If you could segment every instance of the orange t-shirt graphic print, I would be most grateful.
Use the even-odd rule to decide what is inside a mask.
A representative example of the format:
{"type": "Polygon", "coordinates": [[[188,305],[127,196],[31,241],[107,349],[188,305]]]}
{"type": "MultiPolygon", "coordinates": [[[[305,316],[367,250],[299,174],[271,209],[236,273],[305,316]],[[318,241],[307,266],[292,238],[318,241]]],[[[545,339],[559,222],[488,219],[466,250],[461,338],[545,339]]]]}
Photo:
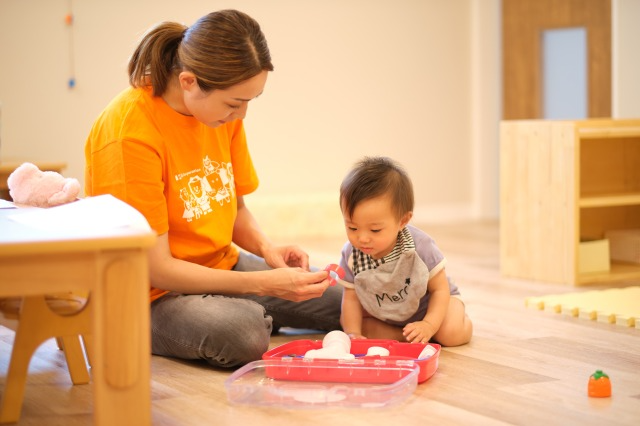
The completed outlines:
{"type": "Polygon", "coordinates": [[[233,167],[231,163],[221,163],[213,161],[207,157],[203,159],[203,175],[192,175],[186,185],[180,189],[180,197],[184,203],[184,212],[182,217],[189,222],[202,216],[212,211],[216,204],[222,207],[225,203],[229,203],[234,195],[233,180],[233,167]]]}

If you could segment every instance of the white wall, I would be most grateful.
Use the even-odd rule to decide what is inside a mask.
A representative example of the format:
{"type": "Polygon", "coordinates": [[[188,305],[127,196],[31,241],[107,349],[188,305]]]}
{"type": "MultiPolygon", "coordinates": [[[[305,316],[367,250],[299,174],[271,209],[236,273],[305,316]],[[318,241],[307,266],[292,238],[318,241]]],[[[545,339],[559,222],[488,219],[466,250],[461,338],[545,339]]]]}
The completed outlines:
{"type": "Polygon", "coordinates": [[[490,59],[496,55],[495,40],[472,28],[497,27],[493,22],[471,23],[478,19],[497,19],[499,0],[486,2],[481,10],[470,0],[275,0],[215,1],[101,0],[1,0],[0,5],[0,95],[2,126],[0,154],[3,159],[60,160],[69,163],[64,175],[83,178],[83,144],[93,120],[112,97],[127,85],[126,63],[141,34],[150,26],[165,19],[190,24],[210,10],[231,7],[246,11],[261,23],[270,45],[276,71],[270,75],[265,94],[251,104],[246,125],[251,149],[263,184],[247,201],[267,225],[278,216],[287,215],[291,232],[339,232],[341,227],[336,198],[339,182],[351,164],[363,155],[390,155],[405,164],[415,181],[418,220],[450,220],[480,216],[497,216],[497,166],[483,160],[479,153],[497,160],[497,153],[483,149],[482,125],[488,130],[490,149],[496,148],[495,123],[472,122],[473,108],[489,108],[489,118],[497,117],[499,91],[474,91],[471,85],[486,83],[486,77],[471,76],[487,56],[471,50],[490,48],[490,59]],[[75,20],[72,28],[65,25],[64,18],[70,3],[75,20]],[[69,90],[66,82],[75,69],[76,87],[69,90]]]}
{"type": "MultiPolygon", "coordinates": [[[[0,0],[0,159],[59,160],[69,163],[64,175],[83,178],[83,142],[96,115],[116,93],[127,85],[126,63],[142,32],[162,19],[190,23],[212,10],[230,7],[244,10],[259,20],[268,38],[277,71],[271,74],[264,95],[251,104],[246,124],[252,152],[262,180],[261,188],[247,200],[266,229],[289,235],[342,232],[336,198],[338,184],[349,166],[363,154],[390,154],[408,167],[416,187],[416,220],[421,222],[498,217],[498,144],[497,125],[501,114],[500,45],[500,0],[229,0],[225,1],[115,0],[0,0]],[[63,19],[72,5],[75,24],[68,28],[63,19]],[[73,69],[78,86],[71,90],[66,85],[73,69]]],[[[640,117],[640,54],[635,45],[639,37],[640,2],[636,0],[613,0],[613,117],[640,117]]]]}
{"type": "Polygon", "coordinates": [[[502,116],[502,95],[501,10],[500,0],[483,1],[479,0],[471,0],[471,68],[470,73],[471,85],[471,128],[470,136],[471,170],[471,217],[482,219],[493,219],[498,217],[499,205],[499,122],[502,116]]]}
{"type": "Polygon", "coordinates": [[[640,0],[612,0],[612,7],[612,79],[613,83],[612,98],[612,115],[616,118],[640,118],[640,49],[637,44],[640,39],[640,0]]]}
{"type": "MultiPolygon", "coordinates": [[[[83,178],[83,142],[95,117],[111,98],[127,84],[126,63],[141,34],[150,26],[165,19],[190,24],[210,10],[231,7],[246,11],[259,20],[268,38],[277,71],[271,74],[264,96],[252,103],[246,125],[262,184],[247,200],[265,226],[283,234],[342,232],[336,198],[339,181],[353,162],[363,154],[391,155],[406,165],[415,180],[418,222],[498,217],[498,148],[497,124],[501,115],[500,46],[500,0],[229,0],[225,1],[113,0],[0,0],[0,159],[59,160],[69,163],[64,175],[83,178]],[[69,28],[63,20],[71,3],[76,22],[69,28]],[[70,91],[66,83],[73,68],[78,85],[70,91]]],[[[640,54],[635,42],[640,38],[640,3],[636,0],[613,0],[613,117],[640,117],[640,54]]]]}

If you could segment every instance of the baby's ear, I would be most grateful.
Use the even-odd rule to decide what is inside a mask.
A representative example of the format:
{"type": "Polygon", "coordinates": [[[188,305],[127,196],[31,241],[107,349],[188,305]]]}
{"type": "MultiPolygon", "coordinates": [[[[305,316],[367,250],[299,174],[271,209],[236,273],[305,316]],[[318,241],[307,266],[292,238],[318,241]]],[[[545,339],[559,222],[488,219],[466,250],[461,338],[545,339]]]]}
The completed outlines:
{"type": "Polygon", "coordinates": [[[407,225],[410,221],[413,215],[413,212],[410,211],[410,212],[405,213],[401,220],[401,226],[403,227],[407,225]]]}

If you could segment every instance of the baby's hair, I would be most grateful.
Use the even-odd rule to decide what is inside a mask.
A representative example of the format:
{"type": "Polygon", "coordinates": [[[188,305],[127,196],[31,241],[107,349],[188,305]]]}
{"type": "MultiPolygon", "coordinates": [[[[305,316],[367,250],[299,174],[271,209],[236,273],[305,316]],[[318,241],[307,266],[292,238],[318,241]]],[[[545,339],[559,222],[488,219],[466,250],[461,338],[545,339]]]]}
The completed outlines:
{"type": "Polygon", "coordinates": [[[274,71],[267,43],[258,23],[245,13],[234,10],[222,10],[206,14],[190,27],[174,22],[162,22],[146,33],[131,57],[128,65],[129,81],[133,87],[153,86],[153,96],[161,96],[167,89],[170,79],[174,73],[186,70],[194,73],[200,88],[205,92],[217,89],[225,89],[254,77],[264,71],[274,71]]]}
{"type": "Polygon", "coordinates": [[[398,219],[402,218],[406,213],[414,211],[414,198],[412,182],[407,173],[401,165],[388,157],[365,157],[355,164],[353,168],[344,179],[340,187],[340,204],[342,211],[347,213],[349,217],[352,217],[356,207],[363,201],[385,195],[391,196],[392,207],[398,219]]]}

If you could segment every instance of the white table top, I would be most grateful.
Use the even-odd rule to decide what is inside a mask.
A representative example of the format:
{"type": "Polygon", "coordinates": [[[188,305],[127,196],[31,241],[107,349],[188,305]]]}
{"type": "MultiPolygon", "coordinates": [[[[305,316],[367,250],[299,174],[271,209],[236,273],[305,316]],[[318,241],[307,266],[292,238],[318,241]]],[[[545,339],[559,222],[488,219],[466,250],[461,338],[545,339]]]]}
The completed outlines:
{"type": "Polygon", "coordinates": [[[113,249],[132,247],[149,247],[155,242],[155,233],[141,222],[137,212],[124,203],[110,196],[103,196],[108,198],[93,197],[99,204],[90,205],[89,198],[63,206],[48,209],[22,208],[0,208],[0,256],[45,253],[56,253],[113,249]],[[108,223],[101,217],[96,217],[94,223],[82,215],[93,211],[97,208],[101,209],[103,214],[121,221],[108,223]],[[116,218],[120,212],[128,215],[135,211],[134,216],[116,218]],[[109,206],[112,210],[105,212],[104,205],[109,206]],[[130,220],[131,225],[127,224],[126,220],[130,220]],[[73,215],[79,215],[76,219],[73,215]]]}

